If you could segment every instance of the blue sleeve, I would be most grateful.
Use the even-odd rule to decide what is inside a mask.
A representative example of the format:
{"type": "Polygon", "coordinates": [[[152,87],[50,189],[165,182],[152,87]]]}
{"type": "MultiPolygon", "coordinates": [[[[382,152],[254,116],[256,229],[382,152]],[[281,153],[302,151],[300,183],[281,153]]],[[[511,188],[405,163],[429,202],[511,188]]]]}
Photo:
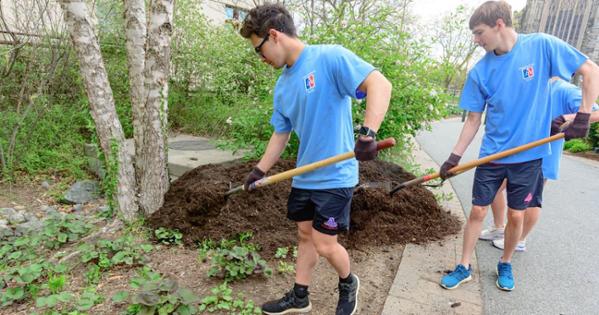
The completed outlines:
{"type": "Polygon", "coordinates": [[[352,52],[341,46],[333,46],[328,59],[331,64],[336,85],[340,95],[345,95],[354,98],[363,98],[362,92],[358,95],[357,90],[360,85],[375,68],[370,64],[366,62],[352,52]]]}
{"type": "Polygon", "coordinates": [[[463,109],[468,111],[482,113],[485,108],[485,98],[476,81],[473,77],[474,75],[474,71],[469,71],[467,78],[461,93],[459,106],[463,109]]]}
{"type": "Polygon", "coordinates": [[[546,41],[546,50],[549,56],[549,59],[551,63],[550,68],[551,76],[558,76],[567,81],[569,81],[574,74],[586,61],[588,57],[570,45],[556,37],[547,34],[543,34],[543,37],[546,41]]]}
{"type": "Polygon", "coordinates": [[[270,123],[273,127],[275,133],[287,133],[291,131],[292,130],[292,126],[290,120],[286,117],[278,110],[276,106],[275,105],[271,118],[270,123]]]}
{"type": "Polygon", "coordinates": [[[565,97],[564,98],[567,105],[567,113],[574,113],[578,112],[579,108],[582,103],[582,93],[580,89],[576,87],[577,88],[570,88],[565,91],[563,93],[565,97]]]}

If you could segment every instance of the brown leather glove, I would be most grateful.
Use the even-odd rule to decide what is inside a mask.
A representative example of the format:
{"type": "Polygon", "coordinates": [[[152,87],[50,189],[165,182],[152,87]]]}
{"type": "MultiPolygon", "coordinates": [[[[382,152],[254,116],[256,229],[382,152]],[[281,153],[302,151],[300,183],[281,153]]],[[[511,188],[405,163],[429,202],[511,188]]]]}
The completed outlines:
{"type": "Polygon", "coordinates": [[[449,157],[442,165],[439,172],[442,179],[444,180],[454,175],[454,174],[450,173],[449,170],[458,165],[459,162],[461,158],[462,157],[456,154],[452,153],[451,153],[449,157]]]}
{"type": "Polygon", "coordinates": [[[560,115],[552,120],[551,125],[551,131],[550,135],[552,136],[556,134],[562,132],[561,127],[566,121],[565,117],[562,115],[560,115]]]}
{"type": "Polygon", "coordinates": [[[255,182],[263,178],[265,174],[264,172],[257,167],[254,167],[247,177],[247,178],[244,184],[244,190],[248,192],[254,191],[254,187],[251,185],[255,182]]]}
{"type": "Polygon", "coordinates": [[[589,113],[584,113],[578,112],[575,117],[571,125],[567,127],[565,131],[564,130],[566,140],[570,140],[576,138],[583,138],[587,136],[589,131],[590,122],[590,118],[591,114],[589,113]]]}
{"type": "Polygon", "coordinates": [[[375,159],[378,155],[377,144],[376,140],[374,138],[370,137],[359,136],[357,140],[354,148],[355,158],[359,161],[366,161],[375,159]]]}

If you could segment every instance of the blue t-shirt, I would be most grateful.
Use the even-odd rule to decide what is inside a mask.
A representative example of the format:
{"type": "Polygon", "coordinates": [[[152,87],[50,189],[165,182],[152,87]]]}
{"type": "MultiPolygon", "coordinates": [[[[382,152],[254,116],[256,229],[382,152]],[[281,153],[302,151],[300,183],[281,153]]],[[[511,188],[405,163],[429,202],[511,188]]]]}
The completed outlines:
{"type": "MultiPolygon", "coordinates": [[[[292,130],[296,133],[300,141],[297,162],[298,167],[353,150],[355,144],[351,106],[351,98],[357,98],[356,91],[359,86],[374,69],[374,67],[343,47],[336,45],[306,45],[293,67],[285,67],[275,86],[274,97],[274,110],[270,121],[276,133],[286,133],[292,130]]],[[[293,178],[292,187],[304,189],[325,189],[354,187],[358,182],[358,160],[350,159],[297,176],[293,178]]]]}
{"type": "MultiPolygon", "coordinates": [[[[577,113],[582,102],[582,91],[578,87],[563,80],[557,80],[550,83],[550,100],[552,115],[553,119],[561,115],[577,113]]],[[[551,155],[544,157],[543,160],[542,167],[544,178],[553,180],[557,180],[559,177],[559,171],[561,158],[563,150],[564,138],[550,143],[551,147],[551,155]]],[[[593,107],[593,111],[599,110],[599,106],[596,103],[593,107]]]]}
{"type": "MultiPolygon", "coordinates": [[[[460,106],[464,110],[482,113],[486,108],[487,112],[485,130],[480,151],[479,158],[503,151],[547,137],[550,133],[551,113],[548,102],[549,89],[548,81],[551,77],[556,76],[569,80],[573,74],[588,58],[570,45],[551,35],[536,33],[534,34],[519,34],[516,43],[510,52],[499,56],[492,52],[488,52],[469,73],[462,91],[460,106]]],[[[550,145],[546,144],[496,161],[498,163],[516,163],[529,161],[541,158],[550,154],[550,145]]]]}

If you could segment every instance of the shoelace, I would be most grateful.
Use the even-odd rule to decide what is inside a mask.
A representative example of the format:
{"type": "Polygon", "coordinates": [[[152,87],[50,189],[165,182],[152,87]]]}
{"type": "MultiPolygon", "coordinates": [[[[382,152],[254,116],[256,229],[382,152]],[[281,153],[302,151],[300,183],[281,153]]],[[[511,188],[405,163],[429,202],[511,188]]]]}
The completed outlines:
{"type": "Polygon", "coordinates": [[[294,300],[294,294],[293,290],[288,292],[287,292],[283,298],[283,302],[288,304],[292,304],[294,300]]]}
{"type": "Polygon", "coordinates": [[[346,283],[340,283],[339,286],[340,295],[340,299],[346,300],[351,302],[355,298],[353,294],[351,294],[352,292],[352,284],[346,283]]]}
{"type": "Polygon", "coordinates": [[[499,274],[504,277],[511,279],[513,278],[511,272],[511,266],[506,264],[500,264],[499,267],[499,274]]]}
{"type": "Polygon", "coordinates": [[[454,277],[458,276],[461,278],[463,278],[467,277],[467,269],[461,266],[459,266],[458,268],[449,274],[454,277]]]}

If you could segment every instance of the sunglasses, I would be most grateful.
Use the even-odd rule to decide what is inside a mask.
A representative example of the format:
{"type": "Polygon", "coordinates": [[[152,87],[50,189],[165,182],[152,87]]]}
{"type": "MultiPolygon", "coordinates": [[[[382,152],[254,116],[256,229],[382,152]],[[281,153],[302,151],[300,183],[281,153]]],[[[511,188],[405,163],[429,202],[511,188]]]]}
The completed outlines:
{"type": "Polygon", "coordinates": [[[266,35],[258,46],[254,47],[255,53],[264,58],[264,56],[261,51],[262,47],[269,38],[269,33],[266,34],[266,35]]]}

